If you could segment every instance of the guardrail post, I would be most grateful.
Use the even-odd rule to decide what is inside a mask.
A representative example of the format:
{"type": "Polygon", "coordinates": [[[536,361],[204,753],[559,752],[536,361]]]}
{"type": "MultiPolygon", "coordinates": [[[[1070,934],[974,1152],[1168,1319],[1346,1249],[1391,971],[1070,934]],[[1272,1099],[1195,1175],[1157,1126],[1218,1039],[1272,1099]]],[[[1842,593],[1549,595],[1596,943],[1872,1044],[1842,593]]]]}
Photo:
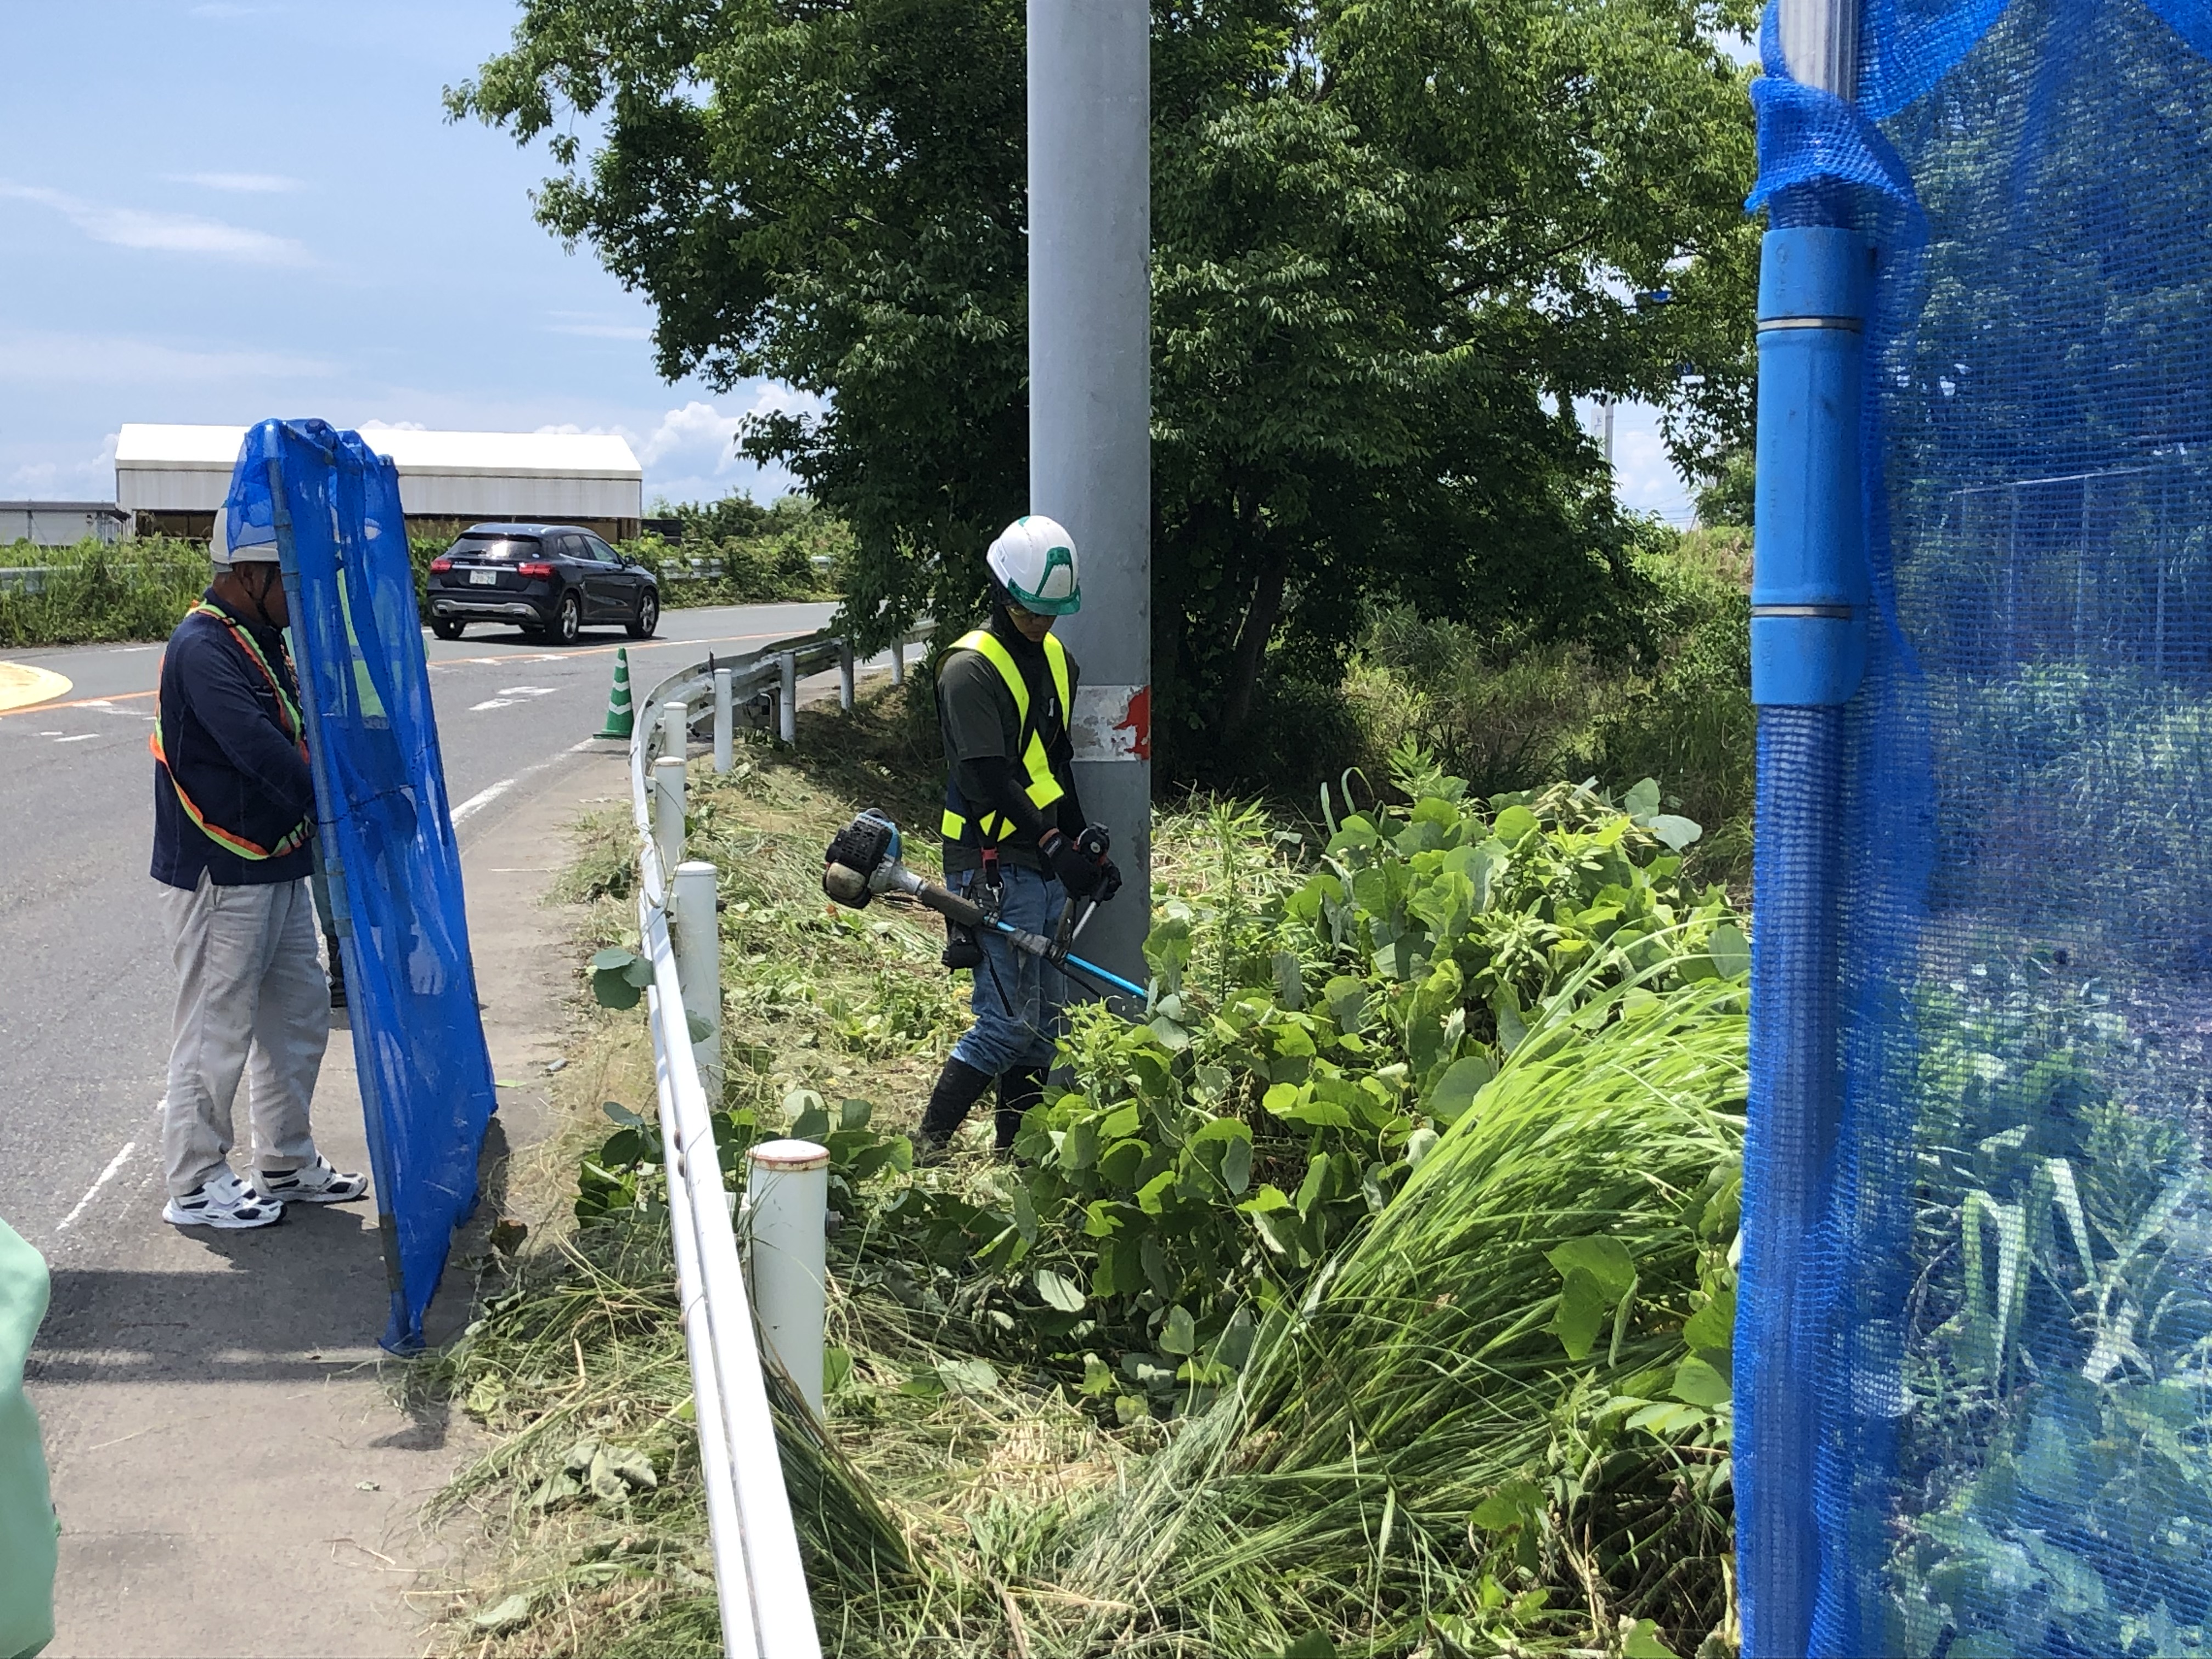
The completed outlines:
{"type": "Polygon", "coordinates": [[[848,640],[840,640],[839,644],[840,703],[842,712],[850,713],[854,708],[855,695],[855,663],[853,647],[848,640]]]}
{"type": "Polygon", "coordinates": [[[896,686],[903,685],[905,679],[905,657],[906,641],[903,637],[894,639],[890,648],[892,683],[896,686]]]}
{"type": "Polygon", "coordinates": [[[654,801],[654,836],[660,862],[664,896],[684,856],[686,763],[682,758],[665,757],[655,761],[653,770],[654,801]]]}
{"type": "Polygon", "coordinates": [[[694,1053],[710,1104],[719,1108],[721,1098],[720,1034],[721,1030],[720,947],[716,894],[718,872],[713,863],[691,860],[676,866],[672,881],[671,906],[674,946],[684,1006],[694,1053]]]}
{"type": "Polygon", "coordinates": [[[663,742],[662,755],[682,759],[688,755],[690,711],[688,704],[680,701],[672,701],[662,704],[663,742]]]}
{"type": "Polygon", "coordinates": [[[717,774],[726,775],[732,769],[733,704],[732,672],[726,668],[717,668],[714,674],[714,695],[713,734],[714,766],[717,774]]]}
{"type": "Polygon", "coordinates": [[[818,1420],[823,1414],[823,1358],[826,1304],[826,1224],[829,1152],[816,1142],[780,1139],[755,1146],[749,1154],[747,1255],[756,1316],[764,1349],[781,1366],[818,1420]]]}
{"type": "Polygon", "coordinates": [[[779,672],[779,737],[787,745],[796,745],[797,661],[795,653],[783,653],[778,659],[779,672]]]}

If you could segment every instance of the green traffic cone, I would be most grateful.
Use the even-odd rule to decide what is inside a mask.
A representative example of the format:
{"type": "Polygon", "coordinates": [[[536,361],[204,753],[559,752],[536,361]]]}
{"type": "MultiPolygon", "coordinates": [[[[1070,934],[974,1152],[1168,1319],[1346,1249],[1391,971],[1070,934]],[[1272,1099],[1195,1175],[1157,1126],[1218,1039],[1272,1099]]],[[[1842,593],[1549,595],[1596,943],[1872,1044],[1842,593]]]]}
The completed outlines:
{"type": "Polygon", "coordinates": [[[595,736],[601,738],[629,739],[633,733],[634,716],[628,669],[626,647],[618,647],[605,726],[595,736]]]}

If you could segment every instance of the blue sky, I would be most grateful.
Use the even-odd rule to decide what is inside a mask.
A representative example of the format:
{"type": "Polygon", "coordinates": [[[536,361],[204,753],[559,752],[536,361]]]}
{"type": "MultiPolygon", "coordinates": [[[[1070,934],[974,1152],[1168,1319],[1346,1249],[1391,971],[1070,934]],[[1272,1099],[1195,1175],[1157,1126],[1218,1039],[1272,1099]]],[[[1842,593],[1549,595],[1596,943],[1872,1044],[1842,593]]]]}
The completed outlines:
{"type": "MultiPolygon", "coordinates": [[[[228,0],[0,1],[0,497],[112,499],[112,437],[125,421],[246,422],[273,415],[473,430],[619,430],[645,465],[647,498],[712,499],[739,487],[773,495],[788,483],[733,457],[731,434],[747,411],[801,403],[788,389],[761,382],[718,395],[699,382],[663,383],[652,368],[649,310],[581,251],[568,254],[531,218],[529,194],[548,161],[479,125],[447,125],[439,95],[506,42],[517,13],[510,0],[298,0],[290,5],[228,0]]],[[[1645,411],[1622,410],[1615,437],[1624,500],[1682,520],[1687,508],[1645,411]]]]}

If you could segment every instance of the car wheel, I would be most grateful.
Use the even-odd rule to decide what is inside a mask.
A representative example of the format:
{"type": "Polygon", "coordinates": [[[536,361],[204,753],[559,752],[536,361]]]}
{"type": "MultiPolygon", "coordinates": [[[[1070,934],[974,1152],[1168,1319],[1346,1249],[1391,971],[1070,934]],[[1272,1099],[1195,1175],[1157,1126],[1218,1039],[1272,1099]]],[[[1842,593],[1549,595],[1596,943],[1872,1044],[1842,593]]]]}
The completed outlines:
{"type": "Polygon", "coordinates": [[[551,629],[552,637],[559,643],[568,646],[575,643],[580,635],[581,620],[580,601],[575,592],[571,590],[562,596],[551,629]]]}
{"type": "Polygon", "coordinates": [[[659,602],[654,591],[647,587],[640,599],[636,619],[627,625],[627,632],[632,638],[645,639],[652,637],[656,630],[659,614],[659,602]]]}
{"type": "Polygon", "coordinates": [[[434,619],[430,625],[434,635],[441,640],[453,641],[462,637],[465,623],[461,622],[444,619],[434,619]]]}

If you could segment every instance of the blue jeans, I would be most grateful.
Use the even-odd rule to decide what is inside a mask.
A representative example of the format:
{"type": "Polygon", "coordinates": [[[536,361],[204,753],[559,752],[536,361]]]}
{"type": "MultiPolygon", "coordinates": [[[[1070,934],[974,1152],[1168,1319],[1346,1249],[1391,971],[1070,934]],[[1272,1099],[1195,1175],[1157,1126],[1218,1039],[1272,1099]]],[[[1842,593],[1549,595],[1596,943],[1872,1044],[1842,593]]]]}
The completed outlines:
{"type": "MultiPolygon", "coordinates": [[[[953,1057],[978,1071],[997,1077],[1015,1069],[1049,1066],[1064,1024],[1065,982],[1060,970],[1037,957],[1018,951],[1002,935],[980,929],[977,939],[985,959],[973,972],[973,1024],[954,1046],[953,1057]]],[[[1002,865],[1000,920],[1018,929],[1052,937],[1066,902],[1066,892],[1055,877],[1024,867],[1002,865]]],[[[951,878],[952,890],[976,897],[982,885],[980,871],[969,871],[951,878]]]]}

